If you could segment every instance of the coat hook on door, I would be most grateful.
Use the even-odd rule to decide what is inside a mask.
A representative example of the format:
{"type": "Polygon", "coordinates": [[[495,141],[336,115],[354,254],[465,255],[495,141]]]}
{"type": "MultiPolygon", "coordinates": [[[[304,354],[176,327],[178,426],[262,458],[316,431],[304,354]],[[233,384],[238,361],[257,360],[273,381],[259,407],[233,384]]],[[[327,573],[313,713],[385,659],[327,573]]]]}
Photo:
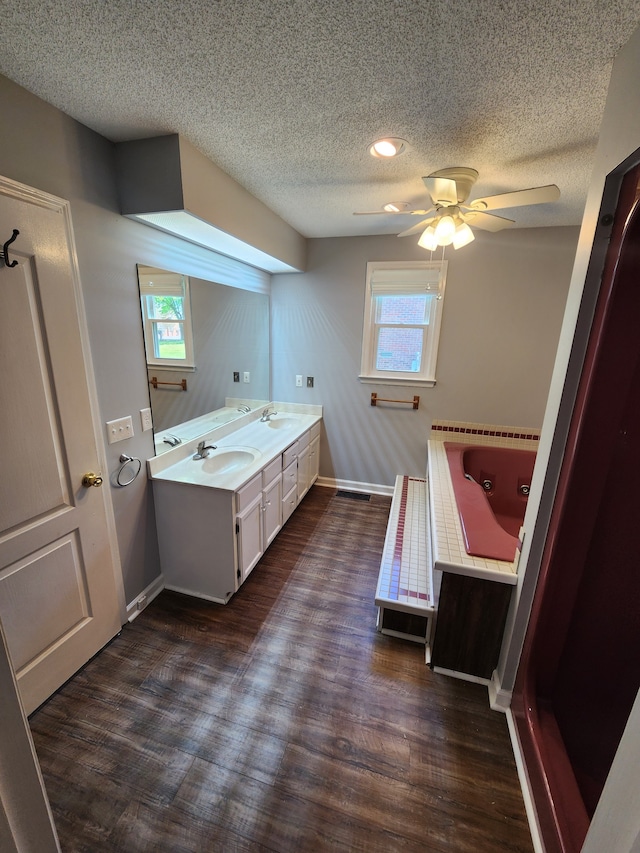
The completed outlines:
{"type": "Polygon", "coordinates": [[[18,262],[16,259],[11,262],[9,262],[9,258],[8,249],[9,245],[15,241],[20,232],[16,229],[13,229],[12,236],[3,244],[3,248],[0,255],[4,261],[5,266],[12,268],[16,266],[18,262]]]}

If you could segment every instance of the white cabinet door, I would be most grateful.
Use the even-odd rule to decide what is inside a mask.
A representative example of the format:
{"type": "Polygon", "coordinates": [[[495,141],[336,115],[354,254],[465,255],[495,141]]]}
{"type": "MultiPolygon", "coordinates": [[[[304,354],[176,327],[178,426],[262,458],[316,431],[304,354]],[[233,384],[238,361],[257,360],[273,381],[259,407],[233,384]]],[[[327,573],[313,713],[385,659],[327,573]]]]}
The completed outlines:
{"type": "Polygon", "coordinates": [[[263,543],[265,551],[282,527],[282,475],[280,474],[263,490],[263,543]]]}
{"type": "Polygon", "coordinates": [[[311,442],[309,446],[308,477],[308,488],[315,482],[318,477],[319,471],[319,450],[320,438],[316,436],[311,442]]]}
{"type": "Polygon", "coordinates": [[[297,480],[298,486],[298,502],[304,497],[309,487],[309,459],[310,447],[308,446],[298,453],[298,476],[297,480]]]}
{"type": "Polygon", "coordinates": [[[261,557],[263,552],[262,523],[263,510],[262,505],[262,492],[236,517],[238,541],[238,568],[239,574],[238,585],[244,582],[261,557]]]}

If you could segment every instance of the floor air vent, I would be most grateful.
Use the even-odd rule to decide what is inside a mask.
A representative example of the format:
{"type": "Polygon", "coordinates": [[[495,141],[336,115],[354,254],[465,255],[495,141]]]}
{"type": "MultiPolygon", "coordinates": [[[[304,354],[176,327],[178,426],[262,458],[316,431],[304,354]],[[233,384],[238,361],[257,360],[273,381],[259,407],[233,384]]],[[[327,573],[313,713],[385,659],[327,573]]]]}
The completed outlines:
{"type": "Polygon", "coordinates": [[[371,499],[369,494],[348,491],[342,490],[338,490],[336,494],[337,497],[353,499],[353,500],[368,501],[371,499]]]}

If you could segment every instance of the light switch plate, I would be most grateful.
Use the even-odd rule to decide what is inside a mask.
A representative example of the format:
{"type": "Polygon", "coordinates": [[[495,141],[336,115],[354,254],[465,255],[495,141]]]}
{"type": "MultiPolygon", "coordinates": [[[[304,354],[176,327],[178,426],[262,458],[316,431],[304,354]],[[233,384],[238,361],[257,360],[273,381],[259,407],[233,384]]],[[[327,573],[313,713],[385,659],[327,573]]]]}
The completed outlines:
{"type": "Polygon", "coordinates": [[[145,408],[140,410],[140,417],[141,421],[142,431],[147,431],[153,429],[152,413],[150,408],[145,408]]]}
{"type": "Polygon", "coordinates": [[[132,420],[131,416],[126,416],[119,419],[113,420],[106,423],[108,439],[108,443],[112,444],[131,437],[134,435],[132,420]]]}
{"type": "Polygon", "coordinates": [[[310,376],[307,376],[307,383],[306,383],[308,388],[313,388],[314,386],[314,377],[310,376]]]}
{"type": "Polygon", "coordinates": [[[245,383],[249,383],[250,381],[250,373],[249,371],[245,371],[243,374],[243,382],[245,383]]]}
{"type": "Polygon", "coordinates": [[[303,379],[302,375],[296,375],[296,387],[302,387],[303,383],[303,379]]]}

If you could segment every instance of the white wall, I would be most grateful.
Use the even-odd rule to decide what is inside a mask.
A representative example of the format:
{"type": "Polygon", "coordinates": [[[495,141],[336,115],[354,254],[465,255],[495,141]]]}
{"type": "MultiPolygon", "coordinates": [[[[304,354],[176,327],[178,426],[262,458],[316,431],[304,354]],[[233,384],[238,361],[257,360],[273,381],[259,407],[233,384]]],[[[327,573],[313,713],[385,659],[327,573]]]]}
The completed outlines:
{"type": "Polygon", "coordinates": [[[321,457],[321,476],[338,479],[392,485],[398,472],[424,477],[427,439],[432,419],[439,418],[528,427],[541,427],[578,233],[578,228],[521,229],[493,234],[478,232],[476,241],[457,252],[447,250],[448,272],[436,387],[418,389],[366,384],[359,381],[366,261],[429,259],[415,239],[392,236],[310,240],[306,273],[272,277],[273,398],[323,404],[325,425],[321,457]],[[393,398],[411,399],[416,392],[421,396],[418,412],[406,407],[370,407],[370,392],[393,398]],[[295,374],[314,375],[314,390],[295,388],[295,374]]]}

